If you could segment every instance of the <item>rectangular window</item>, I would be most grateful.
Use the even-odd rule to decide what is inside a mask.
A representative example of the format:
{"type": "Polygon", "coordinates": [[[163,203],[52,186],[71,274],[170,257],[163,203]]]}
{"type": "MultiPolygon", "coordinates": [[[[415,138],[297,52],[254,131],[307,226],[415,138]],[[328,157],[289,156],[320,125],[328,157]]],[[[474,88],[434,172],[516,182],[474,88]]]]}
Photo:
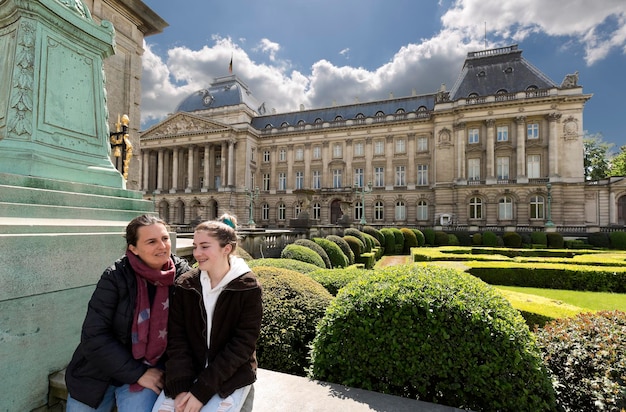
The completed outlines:
{"type": "Polygon", "coordinates": [[[406,143],[404,139],[398,139],[396,140],[396,144],[395,153],[398,154],[402,154],[406,153],[406,143]]]}
{"type": "Polygon", "coordinates": [[[333,147],[333,158],[341,158],[343,157],[342,152],[342,145],[340,144],[334,144],[333,147]]]}
{"type": "Polygon", "coordinates": [[[404,202],[400,201],[396,203],[395,208],[395,219],[398,220],[406,220],[406,206],[404,202]]]}
{"type": "Polygon", "coordinates": [[[285,220],[286,218],[286,208],[284,203],[280,203],[278,206],[278,220],[285,220]]]}
{"type": "Polygon", "coordinates": [[[354,155],[355,157],[359,157],[364,156],[364,146],[362,142],[358,142],[354,144],[354,155]]]}
{"type": "Polygon", "coordinates": [[[304,172],[300,171],[297,171],[295,177],[295,188],[298,189],[303,189],[304,183],[304,172]]]}
{"type": "Polygon", "coordinates": [[[541,177],[540,170],[540,164],[541,162],[540,155],[528,155],[527,158],[527,177],[530,178],[539,178],[541,177]]]}
{"type": "Polygon", "coordinates": [[[264,203],[262,207],[262,220],[269,220],[269,205],[266,203],[264,203]]]}
{"type": "Polygon", "coordinates": [[[417,140],[417,151],[420,152],[428,151],[428,138],[426,137],[418,137],[417,140]]]}
{"type": "Polygon", "coordinates": [[[384,187],[384,167],[375,167],[374,170],[374,186],[377,187],[384,187]]]}
{"type": "Polygon", "coordinates": [[[499,219],[502,220],[511,220],[512,218],[512,199],[508,197],[504,197],[499,200],[499,206],[498,211],[499,219]]]}
{"type": "Polygon", "coordinates": [[[427,220],[428,218],[428,206],[426,202],[421,200],[418,204],[417,209],[417,219],[420,220],[427,220]]]}
{"type": "Polygon", "coordinates": [[[475,144],[479,143],[479,129],[477,128],[473,128],[468,130],[468,143],[471,144],[475,144]]]}
{"type": "Polygon", "coordinates": [[[539,137],[539,124],[537,123],[530,123],[528,124],[527,125],[527,139],[538,139],[539,137]]]}
{"type": "Polygon", "coordinates": [[[497,141],[499,142],[503,142],[508,141],[508,126],[498,126],[497,129],[497,141]]]}
{"type": "Polygon", "coordinates": [[[509,157],[497,157],[497,179],[502,180],[508,180],[509,178],[509,157]]]}
{"type": "Polygon", "coordinates": [[[406,186],[405,171],[405,166],[396,166],[395,169],[395,186],[406,186]]]}
{"type": "Polygon", "coordinates": [[[417,167],[417,185],[422,186],[428,185],[428,165],[422,164],[418,164],[417,167]]]}
{"type": "Polygon", "coordinates": [[[379,140],[375,142],[374,147],[374,154],[377,155],[384,155],[384,141],[380,140],[379,140]]]}
{"type": "Polygon", "coordinates": [[[263,153],[263,162],[267,163],[270,162],[270,152],[269,150],[265,150],[263,153]]]}
{"type": "Polygon", "coordinates": [[[354,169],[354,186],[361,188],[363,187],[364,183],[364,169],[362,168],[358,168],[354,169]]]}
{"type": "Polygon", "coordinates": [[[270,174],[263,174],[263,190],[265,191],[269,191],[270,189],[270,174]]]}
{"type": "Polygon", "coordinates": [[[284,149],[280,149],[279,152],[279,161],[286,161],[286,150],[284,149]]]}
{"type": "Polygon", "coordinates": [[[333,172],[333,188],[341,188],[342,186],[342,170],[340,169],[334,169],[333,172]]]}
{"type": "Polygon", "coordinates": [[[480,181],[480,159],[478,158],[474,158],[472,159],[468,159],[468,180],[473,181],[480,181]]]}
{"type": "Polygon", "coordinates": [[[312,188],[315,189],[320,189],[321,187],[321,173],[319,170],[315,170],[312,174],[312,188]]]}
{"type": "Polygon", "coordinates": [[[295,160],[298,161],[302,161],[304,158],[304,152],[303,148],[297,148],[295,152],[295,160]]]}
{"type": "Polygon", "coordinates": [[[314,146],[313,149],[313,159],[321,159],[321,147],[319,146],[314,146]]]}
{"type": "Polygon", "coordinates": [[[278,190],[286,190],[287,184],[287,180],[286,173],[284,172],[280,172],[279,175],[279,185],[278,190]]]}

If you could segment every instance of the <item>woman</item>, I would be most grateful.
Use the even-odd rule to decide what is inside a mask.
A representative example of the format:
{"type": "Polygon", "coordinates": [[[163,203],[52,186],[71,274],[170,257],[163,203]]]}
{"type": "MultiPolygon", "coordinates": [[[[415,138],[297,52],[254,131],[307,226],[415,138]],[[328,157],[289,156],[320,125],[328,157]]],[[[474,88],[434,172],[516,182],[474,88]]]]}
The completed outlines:
{"type": "Polygon", "coordinates": [[[125,255],[104,271],[89,302],[86,317],[82,327],[81,340],[66,371],[66,382],[69,393],[66,412],[80,412],[84,411],[111,412],[116,405],[119,412],[135,412],[150,411],[164,384],[163,368],[166,345],[169,299],[174,280],[177,276],[191,269],[186,261],[171,254],[171,243],[168,229],[164,221],[152,215],[141,215],[132,220],[126,228],[127,251],[125,255]]]}
{"type": "Polygon", "coordinates": [[[219,221],[202,222],[194,229],[193,254],[199,266],[176,280],[170,315],[166,370],[167,368],[165,391],[159,397],[152,411],[201,412],[216,411],[231,412],[240,410],[253,383],[256,379],[256,343],[260,332],[262,312],[262,291],[257,279],[243,259],[233,255],[237,245],[237,235],[232,227],[219,221]]]}

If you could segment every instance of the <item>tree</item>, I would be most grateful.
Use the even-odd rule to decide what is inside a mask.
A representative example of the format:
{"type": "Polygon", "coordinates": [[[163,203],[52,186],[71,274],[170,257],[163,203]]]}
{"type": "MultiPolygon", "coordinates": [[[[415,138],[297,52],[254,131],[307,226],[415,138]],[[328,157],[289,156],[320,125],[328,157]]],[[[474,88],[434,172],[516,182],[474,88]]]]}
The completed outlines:
{"type": "Polygon", "coordinates": [[[620,152],[612,158],[611,163],[610,172],[609,176],[626,176],[626,146],[620,146],[620,152]]]}
{"type": "Polygon", "coordinates": [[[602,134],[598,133],[590,136],[586,131],[583,139],[584,155],[584,162],[585,180],[600,180],[609,176],[611,169],[611,165],[610,160],[613,143],[604,142],[602,134]]]}

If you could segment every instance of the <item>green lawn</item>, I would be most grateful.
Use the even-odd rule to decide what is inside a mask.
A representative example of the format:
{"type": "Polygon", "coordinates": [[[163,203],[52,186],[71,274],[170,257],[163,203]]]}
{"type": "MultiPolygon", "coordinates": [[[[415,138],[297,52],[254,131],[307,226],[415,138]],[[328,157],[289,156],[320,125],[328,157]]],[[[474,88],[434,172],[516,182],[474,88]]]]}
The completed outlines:
{"type": "Polygon", "coordinates": [[[549,289],[532,288],[508,286],[498,286],[495,288],[527,294],[540,296],[582,308],[587,308],[593,310],[618,310],[626,312],[626,294],[607,293],[599,292],[590,292],[563,290],[549,289]]]}

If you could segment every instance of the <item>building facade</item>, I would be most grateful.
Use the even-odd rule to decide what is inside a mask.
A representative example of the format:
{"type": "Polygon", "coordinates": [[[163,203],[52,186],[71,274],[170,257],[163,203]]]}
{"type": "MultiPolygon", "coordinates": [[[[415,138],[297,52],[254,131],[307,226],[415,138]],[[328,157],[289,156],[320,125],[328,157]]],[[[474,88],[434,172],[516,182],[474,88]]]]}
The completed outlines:
{"type": "Polygon", "coordinates": [[[569,75],[558,85],[522,57],[522,51],[514,46],[469,53],[454,88],[429,94],[283,113],[266,113],[265,105],[256,101],[247,85],[234,75],[216,79],[214,83],[184,99],[171,116],[141,134],[142,187],[146,198],[152,198],[161,216],[172,224],[188,224],[194,220],[214,218],[226,210],[238,215],[242,223],[269,228],[287,227],[305,208],[313,224],[332,225],[339,222],[383,226],[429,227],[438,226],[474,230],[541,230],[550,226],[566,231],[586,231],[613,224],[623,224],[621,180],[585,183],[583,164],[583,110],[590,97],[578,83],[577,74],[569,75]]]}

